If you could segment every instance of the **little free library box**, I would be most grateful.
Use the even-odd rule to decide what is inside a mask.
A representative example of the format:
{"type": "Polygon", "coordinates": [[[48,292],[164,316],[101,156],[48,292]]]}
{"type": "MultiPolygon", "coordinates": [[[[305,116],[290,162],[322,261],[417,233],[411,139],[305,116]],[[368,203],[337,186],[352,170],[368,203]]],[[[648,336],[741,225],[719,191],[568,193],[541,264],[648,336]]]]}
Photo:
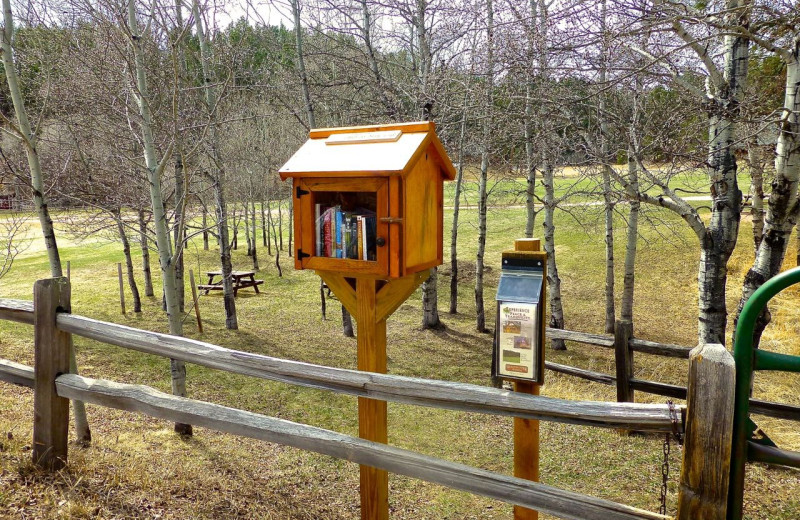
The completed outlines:
{"type": "Polygon", "coordinates": [[[410,123],[311,130],[307,141],[279,171],[281,179],[292,178],[296,245],[295,268],[337,272],[356,277],[399,278],[442,264],[443,208],[443,181],[455,179],[455,170],[436,134],[434,122],[410,123]]]}

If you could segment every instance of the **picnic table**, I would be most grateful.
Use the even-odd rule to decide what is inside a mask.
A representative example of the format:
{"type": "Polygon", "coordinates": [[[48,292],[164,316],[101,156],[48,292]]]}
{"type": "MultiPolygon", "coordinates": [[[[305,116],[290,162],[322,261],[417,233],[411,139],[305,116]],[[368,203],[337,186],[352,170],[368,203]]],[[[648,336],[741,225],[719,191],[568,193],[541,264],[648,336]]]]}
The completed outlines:
{"type": "MultiPolygon", "coordinates": [[[[264,280],[255,280],[255,271],[232,271],[231,275],[233,280],[234,296],[236,296],[239,289],[253,287],[256,293],[259,293],[258,285],[264,284],[264,280]]],[[[204,290],[206,295],[212,290],[222,290],[222,271],[206,271],[208,278],[208,284],[197,285],[199,290],[204,290]],[[219,280],[215,282],[216,277],[219,277],[219,280]]]]}

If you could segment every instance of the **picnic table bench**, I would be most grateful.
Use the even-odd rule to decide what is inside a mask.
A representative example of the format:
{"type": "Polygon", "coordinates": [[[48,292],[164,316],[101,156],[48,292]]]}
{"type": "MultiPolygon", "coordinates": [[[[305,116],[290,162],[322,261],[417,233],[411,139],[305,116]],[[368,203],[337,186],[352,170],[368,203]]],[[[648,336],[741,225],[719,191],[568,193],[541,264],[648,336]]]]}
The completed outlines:
{"type": "MultiPolygon", "coordinates": [[[[253,287],[256,293],[259,293],[258,285],[264,284],[264,280],[255,280],[255,271],[233,271],[231,274],[233,280],[234,296],[236,296],[239,289],[253,287]]],[[[198,285],[198,289],[205,291],[206,296],[212,290],[223,290],[222,279],[222,271],[210,271],[206,273],[208,277],[208,283],[198,285]],[[214,281],[215,277],[219,277],[218,281],[214,281]]]]}

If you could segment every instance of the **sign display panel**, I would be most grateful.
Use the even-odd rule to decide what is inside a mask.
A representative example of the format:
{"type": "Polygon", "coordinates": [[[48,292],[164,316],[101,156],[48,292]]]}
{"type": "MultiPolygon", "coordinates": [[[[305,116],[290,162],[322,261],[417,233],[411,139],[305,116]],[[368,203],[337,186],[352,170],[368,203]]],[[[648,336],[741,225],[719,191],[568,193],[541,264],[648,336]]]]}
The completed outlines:
{"type": "Polygon", "coordinates": [[[497,327],[498,375],[517,378],[534,379],[539,372],[538,361],[538,304],[499,301],[497,327]]]}

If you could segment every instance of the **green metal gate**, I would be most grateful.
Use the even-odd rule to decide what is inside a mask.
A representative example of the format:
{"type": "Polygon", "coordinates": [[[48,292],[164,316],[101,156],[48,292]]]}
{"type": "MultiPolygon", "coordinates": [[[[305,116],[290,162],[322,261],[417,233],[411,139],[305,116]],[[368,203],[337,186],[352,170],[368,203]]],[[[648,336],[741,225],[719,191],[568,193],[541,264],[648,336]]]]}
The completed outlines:
{"type": "Polygon", "coordinates": [[[765,435],[759,430],[749,417],[749,400],[754,370],[764,370],[794,372],[800,373],[800,356],[792,356],[753,348],[753,335],[757,317],[773,297],[785,289],[800,282],[800,266],[780,274],[764,283],[749,299],[744,306],[737,325],[734,349],[734,357],[736,364],[736,381],[731,474],[728,502],[727,520],[740,520],[742,516],[745,467],[747,461],[775,464],[800,468],[800,453],[780,449],[765,435]]]}

